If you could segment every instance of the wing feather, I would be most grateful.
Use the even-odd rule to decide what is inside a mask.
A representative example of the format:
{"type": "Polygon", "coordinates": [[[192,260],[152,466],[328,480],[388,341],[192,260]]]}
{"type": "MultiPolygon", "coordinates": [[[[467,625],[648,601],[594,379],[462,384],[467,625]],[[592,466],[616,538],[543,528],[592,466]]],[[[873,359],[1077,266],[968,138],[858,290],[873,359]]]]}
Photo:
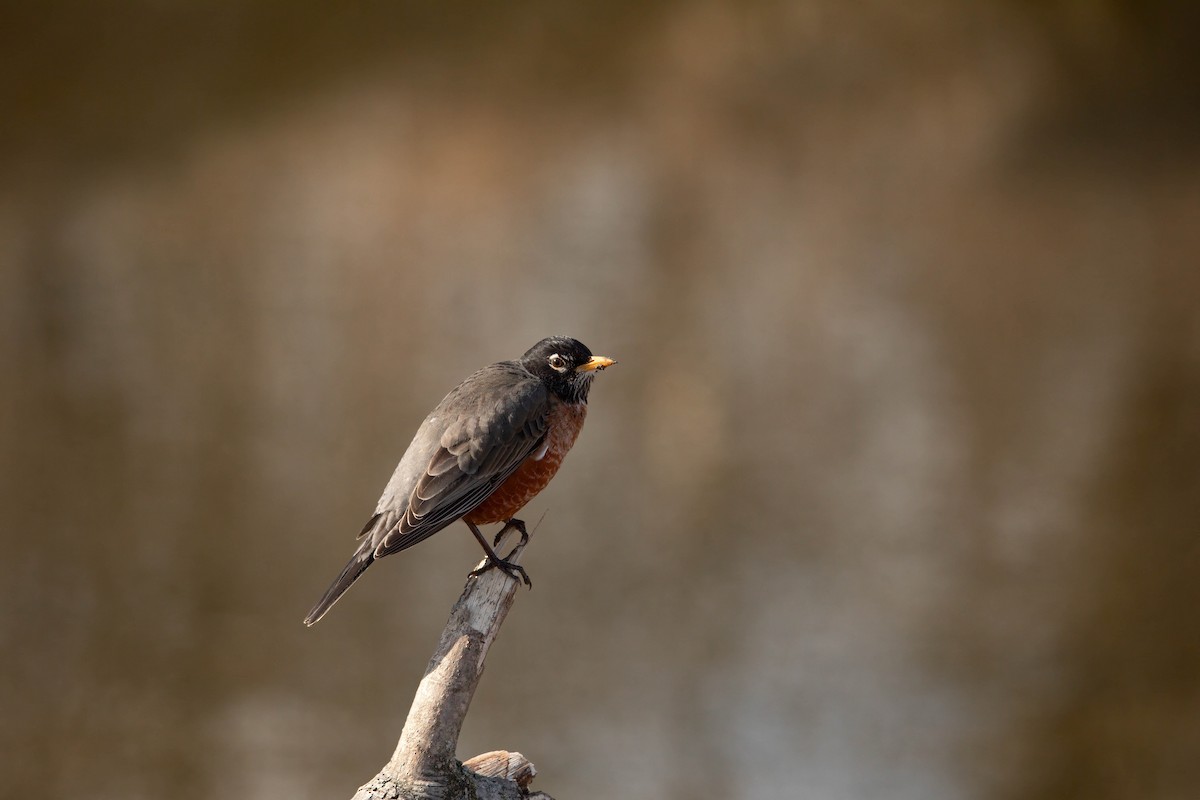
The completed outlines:
{"type": "Polygon", "coordinates": [[[409,495],[403,514],[387,530],[377,531],[375,553],[376,559],[410,547],[450,524],[479,505],[533,453],[539,448],[545,439],[550,400],[548,390],[531,375],[529,380],[507,381],[498,401],[496,392],[462,390],[471,388],[467,382],[443,401],[441,412],[454,411],[438,440],[439,444],[409,495]]]}

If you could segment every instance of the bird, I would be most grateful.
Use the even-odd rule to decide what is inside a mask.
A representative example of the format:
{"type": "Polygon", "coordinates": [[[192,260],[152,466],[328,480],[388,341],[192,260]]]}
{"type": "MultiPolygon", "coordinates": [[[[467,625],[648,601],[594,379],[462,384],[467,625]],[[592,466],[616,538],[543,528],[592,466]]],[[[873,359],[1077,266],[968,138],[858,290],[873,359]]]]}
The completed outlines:
{"type": "Polygon", "coordinates": [[[306,627],[317,623],[374,561],[409,548],[462,518],[485,552],[488,563],[470,574],[475,575],[494,567],[533,586],[524,568],[499,557],[480,531],[479,525],[505,523],[494,541],[514,527],[526,543],[529,532],[515,514],[549,484],[582,429],[587,411],[588,395],[595,375],[616,363],[612,358],[594,355],[581,341],[565,336],[553,336],[537,342],[518,359],[497,362],[475,372],[447,394],[422,422],[377,502],[374,512],[359,534],[360,544],[346,566],[305,618],[306,627]]]}

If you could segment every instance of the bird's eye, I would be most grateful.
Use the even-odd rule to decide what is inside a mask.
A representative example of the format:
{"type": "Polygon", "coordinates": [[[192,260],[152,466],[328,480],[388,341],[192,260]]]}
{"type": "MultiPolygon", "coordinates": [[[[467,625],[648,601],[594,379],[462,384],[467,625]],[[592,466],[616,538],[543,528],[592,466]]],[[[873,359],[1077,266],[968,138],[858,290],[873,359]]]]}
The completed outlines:
{"type": "Polygon", "coordinates": [[[548,362],[551,367],[557,371],[565,371],[567,364],[566,359],[558,354],[553,354],[548,358],[548,362]]]}

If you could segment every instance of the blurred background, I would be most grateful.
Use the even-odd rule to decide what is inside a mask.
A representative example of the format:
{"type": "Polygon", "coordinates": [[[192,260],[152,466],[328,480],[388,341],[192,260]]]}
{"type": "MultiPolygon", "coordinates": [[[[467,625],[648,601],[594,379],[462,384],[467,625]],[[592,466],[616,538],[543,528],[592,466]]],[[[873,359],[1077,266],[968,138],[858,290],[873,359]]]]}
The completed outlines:
{"type": "Polygon", "coordinates": [[[0,12],[0,504],[0,793],[9,798],[82,794],[97,798],[347,797],[386,762],[450,607],[480,552],[463,525],[375,567],[315,629],[299,621],[347,559],[384,483],[425,412],[470,371],[561,332],[621,361],[594,386],[588,426],[558,479],[522,516],[543,522],[525,559],[537,588],[521,593],[491,657],[461,740],[460,758],[495,748],[522,750],[539,768],[537,786],[561,798],[1025,799],[1196,798],[1200,776],[1200,5],[1162,0],[842,2],[188,3],[6,2],[0,12]]]}

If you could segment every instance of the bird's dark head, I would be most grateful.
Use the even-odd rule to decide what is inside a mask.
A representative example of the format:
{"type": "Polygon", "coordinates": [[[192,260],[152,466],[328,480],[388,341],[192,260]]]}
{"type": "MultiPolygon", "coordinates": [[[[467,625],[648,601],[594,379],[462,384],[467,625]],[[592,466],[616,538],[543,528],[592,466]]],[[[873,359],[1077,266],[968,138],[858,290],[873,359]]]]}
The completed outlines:
{"type": "Polygon", "coordinates": [[[522,366],[545,382],[556,396],[567,402],[585,402],[592,380],[596,373],[616,363],[610,358],[594,355],[587,347],[577,340],[567,337],[551,337],[542,340],[529,349],[520,359],[522,366]]]}

